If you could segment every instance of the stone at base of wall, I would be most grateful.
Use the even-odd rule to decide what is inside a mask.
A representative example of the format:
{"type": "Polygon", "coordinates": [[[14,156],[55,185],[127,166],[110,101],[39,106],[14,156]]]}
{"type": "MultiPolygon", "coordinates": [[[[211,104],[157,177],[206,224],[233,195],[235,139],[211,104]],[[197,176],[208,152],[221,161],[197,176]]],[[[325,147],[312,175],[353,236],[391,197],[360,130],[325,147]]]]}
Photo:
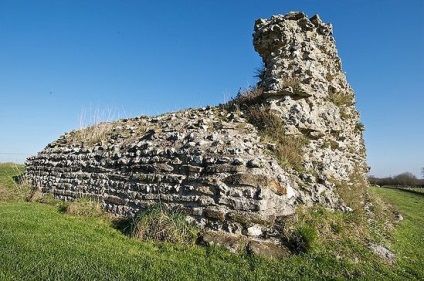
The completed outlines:
{"type": "Polygon", "coordinates": [[[216,245],[221,246],[227,249],[233,253],[241,253],[245,252],[249,254],[252,254],[260,256],[264,256],[269,258],[280,259],[286,257],[290,255],[290,250],[279,242],[272,240],[255,239],[220,231],[203,231],[199,234],[198,243],[205,246],[216,245]]]}

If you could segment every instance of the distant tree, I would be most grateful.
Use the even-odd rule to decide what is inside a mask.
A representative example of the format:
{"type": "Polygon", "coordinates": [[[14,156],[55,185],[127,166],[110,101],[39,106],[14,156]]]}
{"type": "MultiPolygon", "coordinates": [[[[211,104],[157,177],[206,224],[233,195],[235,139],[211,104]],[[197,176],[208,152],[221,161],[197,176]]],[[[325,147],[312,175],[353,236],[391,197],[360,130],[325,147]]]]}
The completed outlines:
{"type": "Polygon", "coordinates": [[[421,168],[422,177],[424,178],[424,167],[421,168]]]}
{"type": "Polygon", "coordinates": [[[373,175],[369,175],[368,178],[369,183],[373,185],[380,185],[381,183],[380,184],[380,179],[377,177],[373,175]]]}
{"type": "Polygon", "coordinates": [[[405,172],[403,173],[393,177],[395,184],[403,186],[413,186],[417,185],[417,179],[415,175],[409,172],[405,172]]]}
{"type": "Polygon", "coordinates": [[[392,177],[387,177],[381,178],[371,175],[368,178],[368,182],[369,180],[370,184],[382,186],[391,186],[398,185],[392,177]]]}

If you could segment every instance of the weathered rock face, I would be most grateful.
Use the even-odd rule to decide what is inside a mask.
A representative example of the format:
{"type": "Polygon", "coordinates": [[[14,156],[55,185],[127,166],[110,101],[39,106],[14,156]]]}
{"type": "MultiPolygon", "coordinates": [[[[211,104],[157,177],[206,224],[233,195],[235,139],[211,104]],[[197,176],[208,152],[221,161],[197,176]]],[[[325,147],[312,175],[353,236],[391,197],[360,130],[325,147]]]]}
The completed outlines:
{"type": "Polygon", "coordinates": [[[359,115],[354,106],[355,102],[354,92],[347,82],[337,52],[332,34],[332,26],[322,22],[318,15],[311,18],[300,12],[291,12],[284,16],[274,16],[269,20],[260,19],[255,22],[254,44],[255,50],[262,56],[265,67],[261,84],[264,89],[264,96],[271,109],[275,111],[282,119],[286,127],[287,134],[304,136],[310,140],[304,150],[304,166],[306,173],[300,175],[304,188],[300,190],[304,203],[318,202],[333,205],[331,201],[335,200],[333,187],[329,184],[321,181],[351,181],[354,174],[364,178],[366,170],[366,157],[362,133],[363,127],[359,119],[359,115]]]}
{"type": "Polygon", "coordinates": [[[337,194],[335,181],[349,181],[353,174],[365,177],[365,152],[359,115],[354,107],[354,93],[346,81],[334,43],[331,26],[322,22],[317,15],[309,20],[303,13],[296,12],[281,16],[275,16],[268,20],[259,20],[255,22],[254,46],[265,62],[265,70],[260,86],[264,89],[260,106],[280,118],[284,127],[284,134],[301,137],[307,141],[301,151],[301,167],[282,167],[272,151],[273,144],[259,135],[257,127],[249,123],[244,111],[228,112],[225,106],[194,109],[166,114],[156,117],[142,117],[122,120],[112,123],[102,123],[92,127],[68,133],[49,145],[36,156],[27,160],[27,177],[43,192],[53,193],[56,198],[67,200],[88,196],[99,200],[106,211],[127,216],[134,216],[140,211],[158,202],[184,210],[192,220],[208,231],[225,231],[232,235],[248,237],[252,252],[270,248],[255,246],[260,240],[273,239],[277,241],[281,235],[279,222],[283,217],[293,214],[296,204],[310,205],[317,203],[333,208],[344,208],[344,203],[337,194]]]}
{"type": "Polygon", "coordinates": [[[126,216],[131,216],[155,203],[161,202],[183,210],[200,225],[215,230],[223,230],[237,234],[250,233],[254,236],[264,235],[277,217],[293,214],[296,197],[292,181],[289,176],[266,151],[266,145],[261,143],[254,127],[241,118],[226,114],[221,108],[216,107],[182,111],[151,118],[145,117],[121,120],[112,124],[107,123],[66,134],[56,141],[50,144],[35,157],[27,160],[27,174],[35,186],[40,187],[43,192],[52,192],[58,199],[71,200],[83,196],[89,196],[100,200],[107,211],[126,216]],[[251,226],[262,225],[252,233],[251,226]]]}

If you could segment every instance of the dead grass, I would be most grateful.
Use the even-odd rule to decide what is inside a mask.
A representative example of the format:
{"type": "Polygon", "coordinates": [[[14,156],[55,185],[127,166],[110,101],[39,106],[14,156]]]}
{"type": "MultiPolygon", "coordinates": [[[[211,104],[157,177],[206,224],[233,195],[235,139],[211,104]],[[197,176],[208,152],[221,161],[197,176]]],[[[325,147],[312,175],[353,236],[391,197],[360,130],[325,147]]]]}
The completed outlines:
{"type": "Polygon", "coordinates": [[[336,191],[346,205],[353,209],[354,212],[358,211],[360,213],[364,206],[366,197],[368,192],[368,183],[365,174],[366,176],[365,168],[358,165],[356,165],[349,178],[349,180],[345,181],[341,181],[331,180],[336,186],[336,191]]]}
{"type": "Polygon", "coordinates": [[[329,91],[328,95],[327,100],[333,103],[339,108],[340,112],[340,117],[344,120],[351,118],[348,107],[353,106],[354,104],[354,96],[350,94],[346,93],[337,92],[329,91]]]}
{"type": "Polygon", "coordinates": [[[189,244],[194,244],[197,237],[198,230],[187,222],[183,213],[177,210],[168,209],[165,205],[160,204],[156,204],[140,214],[134,221],[132,228],[131,235],[136,238],[145,241],[152,241],[165,242],[189,244]]]}
{"type": "Polygon", "coordinates": [[[104,122],[97,124],[71,132],[70,135],[73,141],[78,142],[82,142],[91,145],[93,145],[107,140],[111,133],[113,128],[113,124],[108,122],[104,122]]]}
{"type": "Polygon", "coordinates": [[[66,213],[69,214],[77,216],[92,217],[99,217],[105,214],[101,207],[101,206],[100,202],[87,197],[81,197],[72,202],[68,205],[66,209],[66,213]]]}
{"type": "Polygon", "coordinates": [[[237,112],[237,111],[245,109],[253,105],[261,103],[263,90],[259,87],[250,87],[238,93],[235,98],[224,104],[223,107],[226,111],[231,112],[237,112]]]}
{"type": "Polygon", "coordinates": [[[272,153],[276,156],[279,163],[282,167],[289,167],[299,171],[303,169],[302,160],[303,162],[303,148],[309,141],[302,135],[297,136],[293,135],[287,135],[284,128],[285,126],[283,121],[279,115],[263,105],[256,105],[248,108],[245,112],[248,121],[258,129],[263,142],[275,144],[270,146],[272,153]]]}
{"type": "Polygon", "coordinates": [[[300,88],[301,80],[299,77],[293,76],[294,77],[285,76],[287,77],[283,77],[283,85],[285,86],[292,87],[294,89],[298,89],[300,88]]]}
{"type": "Polygon", "coordinates": [[[114,126],[112,121],[117,119],[123,114],[119,114],[118,110],[114,110],[106,108],[102,109],[98,107],[93,109],[92,108],[84,109],[81,113],[79,117],[79,129],[71,132],[69,135],[72,141],[77,142],[82,142],[89,145],[94,145],[103,141],[108,140],[112,132],[114,126]]]}
{"type": "MultiPolygon", "coordinates": [[[[261,137],[263,142],[272,144],[269,148],[271,152],[275,155],[279,163],[283,167],[289,167],[299,171],[303,169],[302,160],[303,162],[303,148],[309,141],[302,135],[297,136],[291,135],[287,135],[284,128],[285,126],[281,117],[275,112],[271,110],[266,105],[262,104],[262,89],[259,87],[253,87],[239,93],[234,99],[223,105],[223,108],[228,111],[233,112],[242,111],[246,120],[257,128],[261,137]]],[[[288,85],[296,85],[299,81],[295,77],[287,81],[288,85]]]]}
{"type": "Polygon", "coordinates": [[[0,201],[21,201],[26,199],[29,194],[31,189],[24,175],[25,168],[24,165],[17,164],[13,163],[0,163],[0,201]]]}
{"type": "Polygon", "coordinates": [[[344,106],[352,106],[354,103],[354,99],[353,95],[348,94],[339,92],[330,92],[328,95],[328,101],[332,102],[333,103],[339,107],[344,106]]]}

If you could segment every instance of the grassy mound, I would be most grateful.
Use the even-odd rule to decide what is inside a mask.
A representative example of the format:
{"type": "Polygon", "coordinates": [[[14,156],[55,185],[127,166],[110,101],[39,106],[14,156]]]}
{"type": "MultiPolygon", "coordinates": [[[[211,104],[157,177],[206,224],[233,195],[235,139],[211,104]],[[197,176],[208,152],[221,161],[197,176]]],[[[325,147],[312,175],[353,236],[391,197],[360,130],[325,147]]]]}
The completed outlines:
{"type": "Polygon", "coordinates": [[[11,163],[0,163],[0,202],[11,201],[17,201],[26,199],[30,193],[30,187],[25,182],[24,178],[21,176],[25,169],[24,165],[17,164],[11,163]]]}

